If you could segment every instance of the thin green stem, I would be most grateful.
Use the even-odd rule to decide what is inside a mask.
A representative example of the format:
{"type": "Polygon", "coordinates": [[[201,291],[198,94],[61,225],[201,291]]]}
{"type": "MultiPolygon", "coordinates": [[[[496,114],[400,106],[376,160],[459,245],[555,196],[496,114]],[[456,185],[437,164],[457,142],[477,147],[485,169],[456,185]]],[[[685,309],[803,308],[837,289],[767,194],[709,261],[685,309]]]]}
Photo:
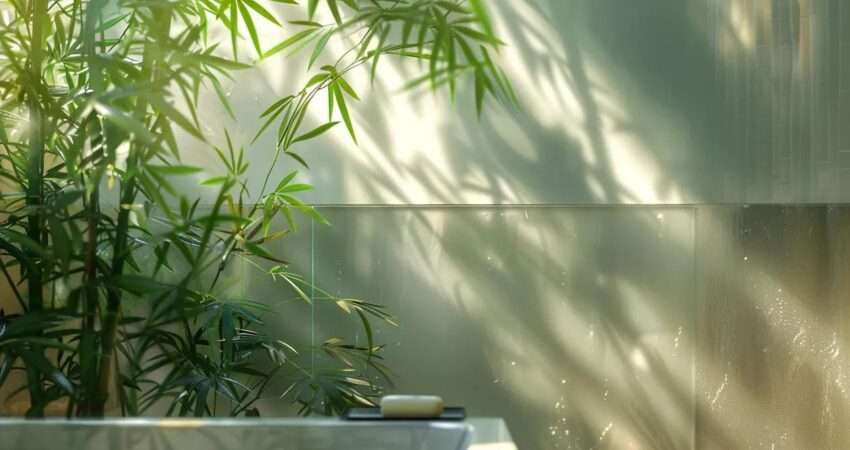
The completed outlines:
{"type": "Polygon", "coordinates": [[[16,299],[21,307],[23,312],[28,312],[28,307],[22,295],[17,287],[17,283],[15,283],[4,262],[0,260],[0,269],[6,279],[8,284],[11,288],[14,294],[16,299]]]}

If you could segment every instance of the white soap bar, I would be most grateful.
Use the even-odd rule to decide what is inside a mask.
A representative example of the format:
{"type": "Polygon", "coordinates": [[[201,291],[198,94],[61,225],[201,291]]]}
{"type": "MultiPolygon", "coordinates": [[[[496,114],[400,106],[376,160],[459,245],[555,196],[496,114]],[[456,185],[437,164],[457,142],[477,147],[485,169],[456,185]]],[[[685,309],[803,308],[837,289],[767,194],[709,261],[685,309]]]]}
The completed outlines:
{"type": "Polygon", "coordinates": [[[382,416],[386,418],[409,418],[413,419],[428,418],[438,418],[442,413],[444,407],[442,397],[434,396],[394,395],[381,397],[380,405],[382,416]]]}

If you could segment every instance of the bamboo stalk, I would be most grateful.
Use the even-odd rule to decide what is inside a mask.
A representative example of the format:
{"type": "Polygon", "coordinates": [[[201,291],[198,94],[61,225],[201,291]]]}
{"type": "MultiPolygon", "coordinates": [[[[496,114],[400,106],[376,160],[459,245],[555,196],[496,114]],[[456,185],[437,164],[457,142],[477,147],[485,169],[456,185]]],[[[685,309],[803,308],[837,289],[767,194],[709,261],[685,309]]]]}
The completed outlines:
{"type": "MultiPolygon", "coordinates": [[[[113,244],[113,257],[110,276],[114,280],[124,273],[126,260],[131,251],[129,247],[129,237],[130,213],[138,192],[135,174],[143,162],[142,156],[146,145],[135,141],[128,156],[124,179],[122,179],[119,212],[116,223],[116,232],[113,244]]],[[[106,310],[101,331],[101,347],[98,379],[94,402],[93,415],[103,415],[112,377],[113,365],[116,369],[120,366],[114,361],[122,297],[121,291],[115,287],[108,290],[106,310]]],[[[155,82],[157,78],[156,68],[158,51],[149,41],[145,46],[142,64],[147,77],[155,82]]],[[[170,27],[170,15],[163,12],[167,5],[149,7],[157,25],[153,31],[163,37],[167,37],[170,27]]],[[[149,104],[145,96],[140,96],[136,104],[136,117],[143,121],[149,104]]],[[[108,137],[106,145],[110,145],[108,137]]]]}
{"type": "MultiPolygon", "coordinates": [[[[44,218],[40,209],[43,203],[43,179],[45,136],[44,118],[39,99],[42,75],[44,22],[47,18],[48,0],[34,0],[32,12],[32,35],[30,53],[30,91],[28,95],[29,123],[29,148],[27,174],[27,188],[26,203],[30,210],[27,220],[27,237],[34,242],[43,243],[44,218]]],[[[44,306],[44,282],[40,256],[34,250],[27,250],[28,256],[33,262],[26,273],[29,308],[32,312],[42,310],[44,306]]],[[[26,415],[40,417],[44,415],[45,402],[41,376],[35,368],[27,367],[27,378],[30,396],[30,409],[26,415]]],[[[33,350],[39,352],[43,351],[34,344],[33,350]]]]}
{"type": "Polygon", "coordinates": [[[86,286],[85,293],[85,301],[83,305],[83,315],[80,346],[81,352],[80,359],[83,396],[80,400],[77,414],[81,416],[90,416],[94,414],[91,398],[87,393],[92,393],[96,390],[97,359],[96,355],[87,353],[95,351],[96,324],[98,301],[97,276],[97,231],[99,208],[99,191],[96,187],[91,194],[86,207],[88,215],[88,223],[84,277],[86,286]]]}
{"type": "MultiPolygon", "coordinates": [[[[106,312],[103,318],[103,325],[101,331],[101,348],[96,389],[93,396],[93,402],[91,414],[95,416],[103,416],[105,409],[112,373],[121,303],[121,292],[117,287],[108,290],[106,312]]],[[[135,200],[137,190],[135,181],[132,177],[122,185],[121,208],[118,216],[111,273],[114,278],[123,274],[128,250],[128,238],[130,206],[135,200]]],[[[128,161],[128,172],[135,164],[128,161]]]]}
{"type": "MultiPolygon", "coordinates": [[[[98,302],[97,280],[98,276],[97,259],[98,224],[99,208],[99,190],[97,186],[99,179],[90,179],[83,182],[95,183],[86,205],[87,219],[87,236],[84,274],[86,285],[80,347],[81,380],[82,390],[79,400],[77,415],[97,417],[103,416],[106,398],[99,392],[99,372],[104,362],[96,344],[96,329],[98,302]]],[[[92,0],[87,7],[85,15],[83,32],[84,46],[89,68],[91,88],[96,93],[102,93],[105,89],[101,64],[97,57],[96,38],[97,25],[101,19],[101,12],[105,0],[92,0]]],[[[110,144],[106,136],[106,129],[102,128],[94,121],[92,141],[99,135],[101,144],[105,147],[110,144]]]]}
{"type": "MultiPolygon", "coordinates": [[[[41,42],[43,38],[44,27],[43,22],[46,18],[47,0],[34,0],[33,11],[32,40],[30,52],[30,59],[31,91],[28,96],[30,140],[29,144],[26,203],[31,209],[28,218],[27,234],[29,238],[35,242],[42,242],[43,217],[39,209],[43,202],[43,183],[44,151],[45,146],[43,114],[39,100],[43,54],[41,42]]],[[[38,255],[29,250],[34,262],[31,269],[27,274],[29,302],[31,309],[36,311],[43,308],[43,279],[38,255]]]]}

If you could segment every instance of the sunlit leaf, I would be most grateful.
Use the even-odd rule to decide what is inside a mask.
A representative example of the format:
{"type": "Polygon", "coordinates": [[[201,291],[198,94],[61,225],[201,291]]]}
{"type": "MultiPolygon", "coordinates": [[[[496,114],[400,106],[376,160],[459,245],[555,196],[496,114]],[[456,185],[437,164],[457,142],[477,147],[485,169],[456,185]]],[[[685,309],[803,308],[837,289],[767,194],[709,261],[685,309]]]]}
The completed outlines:
{"type": "Polygon", "coordinates": [[[344,122],[348,130],[350,135],[356,144],[357,141],[354,129],[342,90],[338,85],[333,85],[331,88],[331,92],[334,96],[341,115],[344,122]]]}
{"type": "Polygon", "coordinates": [[[262,54],[262,58],[266,59],[284,50],[313,35],[317,32],[317,29],[307,29],[299,32],[281,42],[262,54]]]}
{"type": "Polygon", "coordinates": [[[298,142],[307,140],[312,139],[322,134],[333,127],[340,122],[329,122],[318,127],[293,139],[289,144],[294,144],[298,142]]]}
{"type": "Polygon", "coordinates": [[[308,64],[308,68],[312,66],[319,57],[323,51],[329,41],[331,37],[336,31],[335,29],[331,29],[323,34],[319,39],[313,50],[308,64]]]}
{"type": "MultiPolygon", "coordinates": [[[[258,13],[262,16],[267,20],[279,26],[281,25],[276,18],[265,8],[253,0],[240,0],[247,6],[258,13]]],[[[295,1],[290,1],[289,4],[295,4],[295,1]]]]}

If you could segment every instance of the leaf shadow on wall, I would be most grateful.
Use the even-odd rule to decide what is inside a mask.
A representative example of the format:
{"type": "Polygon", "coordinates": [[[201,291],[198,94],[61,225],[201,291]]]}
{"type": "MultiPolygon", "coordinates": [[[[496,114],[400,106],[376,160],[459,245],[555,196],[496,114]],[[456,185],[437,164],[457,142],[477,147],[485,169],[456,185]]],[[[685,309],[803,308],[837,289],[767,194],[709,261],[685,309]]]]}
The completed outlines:
{"type": "MultiPolygon", "coordinates": [[[[755,343],[719,343],[718,330],[772,344],[774,354],[795,355],[762,308],[761,294],[747,287],[748,277],[728,278],[727,253],[702,262],[704,248],[731,239],[740,224],[721,214],[711,236],[689,232],[686,223],[703,225],[712,208],[628,208],[619,213],[608,209],[531,209],[532,230],[515,224],[527,210],[505,207],[508,218],[499,217],[499,209],[440,209],[476,198],[487,204],[558,203],[573,197],[576,203],[654,203],[678,198],[694,201],[723,200],[725,191],[744,192],[749,174],[762,163],[741,143],[743,128],[729,128],[727,92],[744,92],[746,80],[716,76],[726,63],[693,21],[693,14],[709,13],[708,3],[652,1],[628,9],[619,1],[513,2],[499,10],[524,11],[509,19],[509,43],[524,60],[508,61],[530,75],[521,96],[533,87],[550,94],[544,110],[529,105],[515,114],[491,110],[475,125],[458,119],[474,115],[468,108],[457,115],[447,114],[436,140],[451,151],[433,158],[420,152],[407,159],[394,157],[396,128],[391,111],[392,97],[377,90],[356,111],[361,132],[384,151],[359,153],[357,159],[321,157],[313,182],[331,198],[384,199],[389,203],[415,203],[424,196],[434,208],[328,210],[335,228],[317,231],[317,281],[345,293],[389,304],[399,315],[403,329],[385,331],[385,338],[401,345],[391,353],[390,364],[399,367],[401,387],[438,390],[449,398],[466,399],[477,413],[506,415],[518,440],[530,448],[687,448],[695,437],[697,448],[736,449],[777,437],[777,428],[757,429],[760,424],[783,424],[772,397],[781,394],[758,385],[772,369],[771,361],[754,358],[755,343]],[[726,401],[758,419],[750,423],[728,411],[722,416],[711,406],[729,373],[740,398],[726,401]],[[692,359],[675,356],[669,347],[679,338],[690,341],[692,359]],[[716,307],[700,303],[716,299],[703,291],[709,285],[727,300],[716,307]],[[513,361],[523,368],[522,376],[505,379],[513,361]],[[679,217],[670,231],[660,222],[659,215],[679,217]],[[551,323],[562,306],[569,312],[559,327],[551,323]],[[604,343],[591,345],[585,339],[591,332],[604,343]],[[755,429],[741,430],[734,421],[749,423],[755,429]],[[408,182],[427,195],[405,189],[408,182]],[[596,363],[587,354],[601,351],[596,363]],[[699,372],[696,386],[689,369],[699,372]]],[[[846,414],[838,405],[825,424],[789,424],[790,442],[814,446],[842,436],[815,437],[846,414]]],[[[798,299],[810,298],[810,291],[764,257],[761,268],[798,299]]],[[[753,96],[748,118],[766,114],[772,106],[770,92],[753,96]]],[[[798,369],[828,386],[827,374],[810,359],[798,369]]],[[[332,332],[355,331],[324,316],[319,327],[332,332]]],[[[463,91],[457,105],[469,105],[469,91],[463,91]]],[[[770,218],[767,229],[784,226],[770,218]]]]}

